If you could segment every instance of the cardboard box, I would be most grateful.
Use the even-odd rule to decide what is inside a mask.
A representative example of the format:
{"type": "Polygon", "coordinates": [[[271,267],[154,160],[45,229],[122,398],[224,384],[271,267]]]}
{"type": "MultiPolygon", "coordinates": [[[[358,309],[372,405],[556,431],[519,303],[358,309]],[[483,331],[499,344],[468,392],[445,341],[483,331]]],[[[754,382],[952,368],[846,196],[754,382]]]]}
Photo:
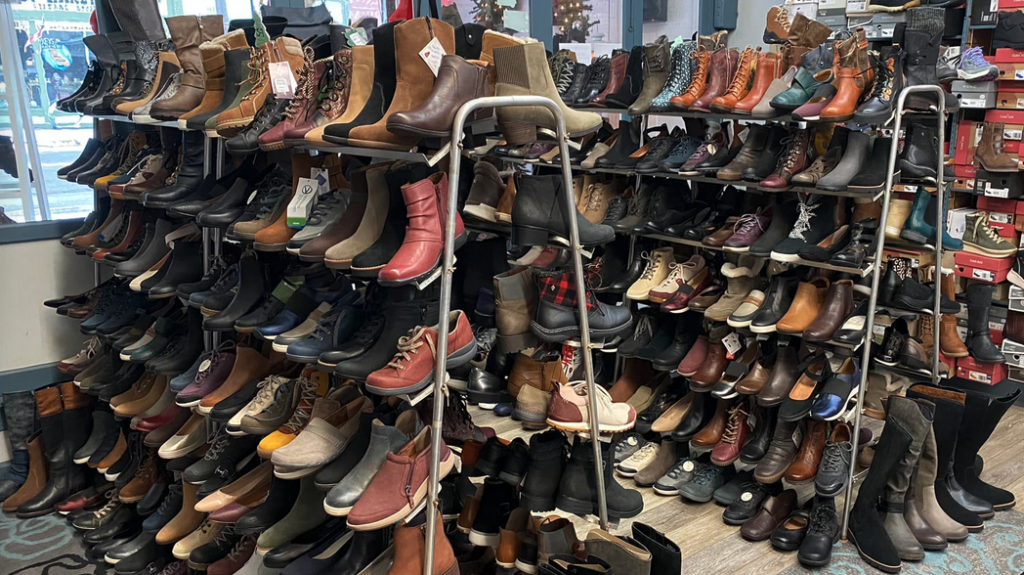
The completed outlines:
{"type": "Polygon", "coordinates": [[[975,212],[975,208],[966,207],[960,208],[950,209],[947,218],[947,231],[950,236],[957,239],[961,239],[966,229],[966,216],[975,212]]]}
{"type": "Polygon", "coordinates": [[[995,108],[1002,109],[1024,110],[1024,92],[1018,91],[1005,91],[1001,89],[997,93],[995,108]]]}
{"type": "Polygon", "coordinates": [[[999,75],[998,76],[999,80],[1024,80],[1024,63],[996,63],[999,75]]]}
{"type": "Polygon", "coordinates": [[[961,121],[958,125],[954,157],[955,164],[960,165],[973,165],[973,160],[977,145],[980,140],[983,129],[981,122],[961,121]]]}
{"type": "Polygon", "coordinates": [[[957,177],[951,184],[951,189],[955,191],[975,194],[975,177],[965,178],[957,177]]]}
{"type": "Polygon", "coordinates": [[[1024,50],[1018,50],[1007,48],[995,49],[995,55],[986,59],[996,64],[1005,63],[1011,64],[1018,63],[1024,63],[1024,50]]]}
{"type": "Polygon", "coordinates": [[[1018,10],[1024,7],[1024,0],[998,0],[997,5],[999,10],[1001,11],[1018,10]]]}
{"type": "Polygon", "coordinates": [[[957,359],[957,375],[962,378],[989,385],[993,385],[1007,378],[1007,366],[1004,364],[988,364],[977,362],[972,357],[966,357],[957,359]]]}
{"type": "Polygon", "coordinates": [[[821,15],[819,10],[819,13],[817,21],[835,31],[844,30],[846,27],[846,19],[845,12],[835,16],[821,15]]]}
{"type": "Polygon", "coordinates": [[[964,251],[956,252],[954,273],[959,276],[989,283],[999,283],[1005,281],[1009,271],[1013,264],[1015,258],[994,258],[971,253],[964,251]]]}
{"type": "MultiPolygon", "coordinates": [[[[1024,195],[1024,176],[1019,172],[989,172],[979,168],[977,175],[975,189],[980,193],[986,196],[998,198],[1017,198],[1024,195]]],[[[1015,160],[1019,159],[1013,155],[1015,160]]]]}
{"type": "Polygon", "coordinates": [[[982,25],[993,25],[996,23],[998,14],[998,6],[993,3],[980,1],[972,4],[971,14],[969,15],[970,23],[976,26],[982,25]]]}
{"type": "Polygon", "coordinates": [[[977,205],[977,209],[992,212],[1000,212],[1010,214],[1015,212],[1018,204],[1023,203],[1016,200],[986,197],[978,197],[977,205]]]}
{"type": "Polygon", "coordinates": [[[1001,237],[1005,238],[1013,244],[1017,246],[1019,239],[1019,235],[1010,216],[1011,222],[991,221],[991,215],[1002,216],[1007,216],[1007,214],[990,214],[990,227],[1001,237]]]}
{"type": "Polygon", "coordinates": [[[832,10],[830,11],[840,10],[845,14],[847,4],[846,0],[818,0],[819,12],[819,16],[823,10],[832,10]]]}
{"type": "Polygon", "coordinates": [[[990,109],[996,107],[998,91],[1004,89],[994,81],[982,82],[968,82],[959,80],[955,80],[950,86],[950,90],[960,101],[962,107],[978,109],[990,109]]]}
{"type": "Polygon", "coordinates": [[[1024,112],[1004,110],[991,110],[985,113],[984,121],[989,122],[1002,123],[1012,125],[1024,125],[1024,112]]]}

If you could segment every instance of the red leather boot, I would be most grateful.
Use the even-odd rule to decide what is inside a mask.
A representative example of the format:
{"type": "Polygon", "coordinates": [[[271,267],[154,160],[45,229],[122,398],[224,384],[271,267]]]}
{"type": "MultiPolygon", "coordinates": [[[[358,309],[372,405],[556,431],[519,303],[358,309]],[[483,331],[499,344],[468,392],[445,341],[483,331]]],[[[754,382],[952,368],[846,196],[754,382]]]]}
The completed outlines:
{"type": "MultiPolygon", "coordinates": [[[[421,181],[402,186],[402,193],[406,206],[408,221],[404,242],[389,262],[379,273],[379,284],[392,286],[403,285],[424,280],[442,263],[444,230],[448,206],[448,181],[446,173],[438,172],[421,181]]],[[[456,250],[465,243],[467,235],[460,215],[456,214],[456,250]]]]}

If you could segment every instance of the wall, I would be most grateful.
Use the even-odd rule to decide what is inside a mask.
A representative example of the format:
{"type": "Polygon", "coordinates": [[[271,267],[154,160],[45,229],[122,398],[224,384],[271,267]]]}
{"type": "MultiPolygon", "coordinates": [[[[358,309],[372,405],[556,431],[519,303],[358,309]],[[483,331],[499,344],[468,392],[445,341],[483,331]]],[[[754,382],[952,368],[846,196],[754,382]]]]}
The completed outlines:
{"type": "Polygon", "coordinates": [[[0,327],[0,372],[54,363],[73,355],[79,351],[87,338],[79,332],[77,321],[56,314],[53,309],[43,306],[42,302],[47,299],[83,292],[93,286],[93,265],[86,257],[78,256],[55,240],[0,245],[0,261],[2,268],[0,275],[0,292],[2,299],[2,321],[0,327]]]}
{"type": "Polygon", "coordinates": [[[740,0],[741,12],[737,20],[737,28],[729,34],[727,42],[728,46],[741,50],[748,45],[755,47],[763,45],[763,36],[768,10],[773,6],[781,3],[777,0],[740,0]]]}
{"type": "Polygon", "coordinates": [[[695,0],[684,1],[668,0],[668,17],[666,22],[643,22],[643,39],[645,43],[650,43],[656,40],[659,36],[666,35],[671,41],[679,35],[688,40],[698,28],[699,3],[695,0]]]}

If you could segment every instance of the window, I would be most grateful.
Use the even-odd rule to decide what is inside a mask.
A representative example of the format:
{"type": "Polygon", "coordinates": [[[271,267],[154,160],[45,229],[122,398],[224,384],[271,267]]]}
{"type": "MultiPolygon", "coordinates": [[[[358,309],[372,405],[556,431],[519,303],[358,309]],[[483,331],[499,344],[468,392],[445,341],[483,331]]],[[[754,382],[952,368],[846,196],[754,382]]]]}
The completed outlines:
{"type": "Polygon", "coordinates": [[[529,0],[442,0],[442,18],[456,26],[460,23],[479,23],[490,29],[522,37],[530,36],[529,21],[529,0]]]}

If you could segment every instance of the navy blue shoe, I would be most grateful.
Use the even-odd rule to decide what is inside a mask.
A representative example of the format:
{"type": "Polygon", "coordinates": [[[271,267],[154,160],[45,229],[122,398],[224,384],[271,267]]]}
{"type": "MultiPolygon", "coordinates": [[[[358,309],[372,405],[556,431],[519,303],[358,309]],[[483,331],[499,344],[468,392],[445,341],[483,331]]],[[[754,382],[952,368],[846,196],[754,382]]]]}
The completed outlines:
{"type": "Polygon", "coordinates": [[[813,419],[825,421],[833,421],[840,418],[846,411],[850,400],[859,386],[861,378],[861,371],[857,361],[853,358],[848,358],[839,369],[832,374],[823,386],[819,395],[812,405],[811,414],[813,419]]]}

